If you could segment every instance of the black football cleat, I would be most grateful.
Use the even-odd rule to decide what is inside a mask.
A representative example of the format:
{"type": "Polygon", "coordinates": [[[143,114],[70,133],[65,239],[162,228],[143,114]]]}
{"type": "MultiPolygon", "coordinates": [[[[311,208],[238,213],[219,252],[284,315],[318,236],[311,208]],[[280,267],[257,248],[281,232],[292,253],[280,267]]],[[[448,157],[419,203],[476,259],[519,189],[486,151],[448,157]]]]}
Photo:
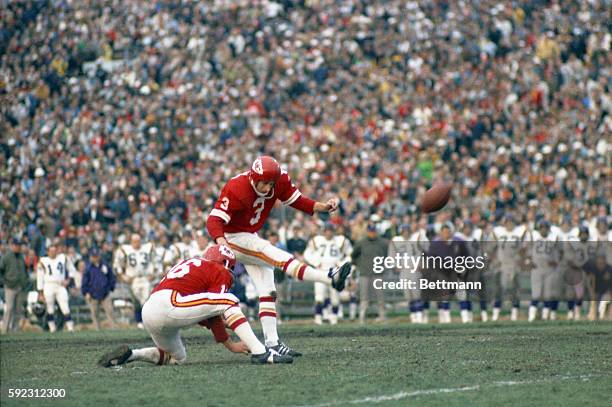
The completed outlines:
{"type": "Polygon", "coordinates": [[[269,347],[268,348],[274,351],[280,355],[287,355],[293,357],[293,358],[302,356],[302,353],[295,350],[287,346],[284,343],[280,342],[277,345],[269,347]]]}
{"type": "Polygon", "coordinates": [[[282,364],[280,363],[288,364],[293,362],[293,357],[286,355],[281,355],[276,352],[272,350],[268,350],[264,353],[255,355],[251,355],[251,363],[256,364],[282,364]]]}
{"type": "Polygon", "coordinates": [[[120,365],[127,363],[128,359],[132,355],[132,351],[129,347],[124,345],[116,349],[105,354],[100,358],[98,362],[98,366],[103,367],[112,367],[120,365]]]}
{"type": "Polygon", "coordinates": [[[332,280],[332,287],[339,292],[343,291],[345,287],[346,281],[351,271],[351,263],[347,261],[337,268],[331,269],[328,275],[332,280]]]}

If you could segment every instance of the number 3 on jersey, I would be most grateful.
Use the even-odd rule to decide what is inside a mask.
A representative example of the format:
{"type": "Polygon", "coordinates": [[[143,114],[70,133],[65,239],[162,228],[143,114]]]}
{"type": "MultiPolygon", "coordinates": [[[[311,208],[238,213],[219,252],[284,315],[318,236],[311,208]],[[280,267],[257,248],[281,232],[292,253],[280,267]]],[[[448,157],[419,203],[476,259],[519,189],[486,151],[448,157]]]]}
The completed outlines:
{"type": "Polygon", "coordinates": [[[256,208],[254,217],[248,222],[252,225],[255,225],[259,220],[262,213],[265,207],[265,198],[263,197],[258,197],[254,202],[252,207],[256,208]]]}
{"type": "Polygon", "coordinates": [[[181,278],[182,277],[189,273],[191,264],[199,267],[202,263],[201,259],[193,258],[182,262],[176,265],[171,269],[170,269],[166,275],[166,278],[171,279],[181,278]]]}

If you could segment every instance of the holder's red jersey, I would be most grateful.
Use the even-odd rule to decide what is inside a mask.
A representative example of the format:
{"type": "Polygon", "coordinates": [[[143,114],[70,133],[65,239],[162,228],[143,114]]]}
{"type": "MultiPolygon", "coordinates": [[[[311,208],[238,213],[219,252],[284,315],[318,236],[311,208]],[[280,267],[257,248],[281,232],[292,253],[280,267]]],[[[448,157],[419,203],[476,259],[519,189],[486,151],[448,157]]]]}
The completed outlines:
{"type": "Polygon", "coordinates": [[[177,291],[182,295],[189,295],[203,293],[222,293],[226,292],[230,289],[233,282],[233,277],[230,271],[220,264],[208,261],[202,258],[195,257],[183,261],[174,266],[159,283],[152,292],[168,289],[177,291]]]}
{"type": "Polygon", "coordinates": [[[223,188],[219,198],[210,214],[209,219],[213,217],[221,218],[225,224],[222,229],[224,233],[248,232],[253,233],[261,229],[278,199],[285,205],[291,205],[307,201],[307,203],[295,207],[312,215],[313,211],[314,201],[301,196],[299,189],[294,185],[286,172],[282,171],[280,176],[273,189],[265,196],[259,195],[251,183],[247,171],[232,178],[223,188]]]}

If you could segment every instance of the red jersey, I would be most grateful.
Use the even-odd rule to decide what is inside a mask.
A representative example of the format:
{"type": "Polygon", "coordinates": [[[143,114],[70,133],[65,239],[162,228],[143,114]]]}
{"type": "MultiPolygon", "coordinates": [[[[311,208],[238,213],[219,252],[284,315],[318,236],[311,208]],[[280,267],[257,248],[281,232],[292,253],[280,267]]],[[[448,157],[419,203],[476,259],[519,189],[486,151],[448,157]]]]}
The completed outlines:
{"type": "Polygon", "coordinates": [[[195,257],[183,261],[172,268],[153,290],[154,292],[166,289],[174,290],[178,291],[181,295],[189,295],[203,293],[222,293],[226,292],[230,289],[233,282],[233,277],[230,271],[220,264],[211,262],[202,258],[195,257]]]}
{"type": "Polygon", "coordinates": [[[281,171],[281,175],[271,191],[265,195],[258,194],[251,182],[247,171],[232,178],[223,188],[219,198],[210,214],[207,226],[212,238],[215,239],[221,235],[215,227],[211,227],[211,218],[219,218],[223,220],[223,233],[249,232],[254,233],[261,229],[278,199],[285,205],[289,205],[312,215],[314,211],[314,201],[303,196],[299,190],[292,182],[286,171],[281,171]]]}

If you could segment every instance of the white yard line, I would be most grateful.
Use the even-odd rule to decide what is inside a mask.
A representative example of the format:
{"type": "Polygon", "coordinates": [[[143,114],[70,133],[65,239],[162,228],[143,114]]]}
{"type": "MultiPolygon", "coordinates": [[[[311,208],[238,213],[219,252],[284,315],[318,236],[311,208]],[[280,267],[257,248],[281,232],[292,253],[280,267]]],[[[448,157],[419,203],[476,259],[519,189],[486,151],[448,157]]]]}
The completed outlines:
{"type": "Polygon", "coordinates": [[[319,404],[295,406],[293,407],[327,407],[339,405],[354,404],[376,404],[388,401],[395,401],[413,397],[472,391],[488,388],[502,387],[522,385],[527,385],[550,382],[570,380],[574,380],[587,381],[599,375],[581,375],[577,376],[562,376],[546,379],[515,381],[500,381],[479,385],[450,388],[443,388],[425,389],[406,392],[400,392],[388,395],[371,396],[359,399],[345,400],[337,400],[319,404]]]}

